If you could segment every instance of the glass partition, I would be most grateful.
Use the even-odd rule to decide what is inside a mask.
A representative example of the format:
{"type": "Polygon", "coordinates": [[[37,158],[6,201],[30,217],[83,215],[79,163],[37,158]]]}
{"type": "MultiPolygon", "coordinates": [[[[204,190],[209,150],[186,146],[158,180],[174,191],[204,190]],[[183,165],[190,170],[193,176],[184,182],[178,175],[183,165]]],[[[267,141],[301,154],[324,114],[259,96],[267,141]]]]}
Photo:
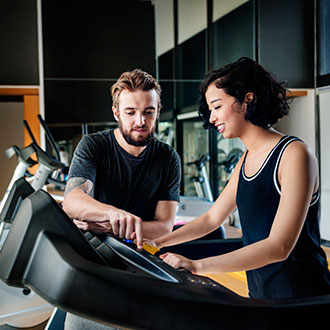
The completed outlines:
{"type": "MultiPolygon", "coordinates": [[[[184,196],[198,196],[199,192],[196,184],[200,174],[196,165],[192,163],[198,160],[201,156],[209,154],[209,136],[208,131],[203,129],[202,126],[201,121],[197,119],[193,120],[185,120],[183,123],[183,170],[184,192],[184,196]]],[[[206,170],[207,178],[209,181],[209,164],[208,160],[205,164],[206,170]]],[[[202,192],[203,195],[207,192],[202,192]]]]}

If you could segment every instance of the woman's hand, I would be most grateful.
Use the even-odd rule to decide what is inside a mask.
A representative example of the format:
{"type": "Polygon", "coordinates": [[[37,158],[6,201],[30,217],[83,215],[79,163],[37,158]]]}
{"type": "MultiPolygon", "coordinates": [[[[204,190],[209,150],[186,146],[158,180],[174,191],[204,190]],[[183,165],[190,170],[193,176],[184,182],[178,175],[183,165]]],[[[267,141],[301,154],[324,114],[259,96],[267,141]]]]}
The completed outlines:
{"type": "Polygon", "coordinates": [[[153,247],[158,248],[158,246],[156,242],[154,241],[156,240],[152,240],[145,238],[143,238],[143,244],[145,244],[153,247]]]}
{"type": "Polygon", "coordinates": [[[172,253],[167,253],[160,255],[160,257],[165,262],[174,268],[177,269],[183,268],[195,274],[200,272],[199,267],[200,269],[200,265],[198,261],[199,260],[191,260],[180,255],[172,253]]]}

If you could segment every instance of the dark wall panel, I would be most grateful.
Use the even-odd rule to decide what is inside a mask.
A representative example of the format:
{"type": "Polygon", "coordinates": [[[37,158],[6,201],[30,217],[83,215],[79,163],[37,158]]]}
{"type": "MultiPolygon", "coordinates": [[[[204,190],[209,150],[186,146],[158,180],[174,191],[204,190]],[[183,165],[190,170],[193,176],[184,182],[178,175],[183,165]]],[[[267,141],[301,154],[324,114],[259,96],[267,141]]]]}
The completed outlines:
{"type": "Polygon", "coordinates": [[[37,12],[37,0],[0,0],[0,84],[5,85],[39,85],[38,54],[37,12]]]}
{"type": "Polygon", "coordinates": [[[318,68],[317,87],[330,85],[330,2],[327,0],[319,0],[318,3],[317,13],[318,17],[318,62],[318,68]]]}
{"type": "Polygon", "coordinates": [[[174,77],[174,50],[172,49],[158,57],[158,71],[159,79],[173,79],[174,77]]]}
{"type": "Polygon", "coordinates": [[[279,80],[284,81],[288,81],[288,87],[295,87],[306,88],[314,86],[314,25],[313,21],[314,13],[314,6],[313,1],[307,0],[281,0],[275,1],[259,0],[259,57],[260,63],[276,74],[279,80]]]}
{"type": "Polygon", "coordinates": [[[90,2],[71,0],[59,0],[55,1],[43,1],[44,64],[45,77],[78,78],[117,78],[122,72],[138,67],[147,71],[151,74],[155,74],[155,62],[154,17],[153,7],[149,2],[137,1],[106,1],[98,0],[90,2]]]}
{"type": "Polygon", "coordinates": [[[155,76],[154,8],[149,1],[120,1],[98,0],[91,2],[86,2],[74,0],[59,0],[57,1],[43,1],[43,33],[44,55],[45,95],[45,107],[46,119],[48,123],[106,122],[112,119],[110,88],[122,72],[140,68],[155,76]]]}
{"type": "Polygon", "coordinates": [[[255,28],[254,19],[254,6],[252,1],[250,1],[213,23],[213,65],[215,70],[244,56],[254,58],[255,38],[254,32],[255,28]]]}
{"type": "Polygon", "coordinates": [[[178,58],[176,78],[179,79],[203,79],[205,74],[206,66],[206,31],[204,30],[178,45],[178,58]]]}
{"type": "Polygon", "coordinates": [[[112,83],[100,81],[101,82],[89,81],[77,81],[73,82],[69,81],[45,81],[45,91],[46,115],[46,119],[48,123],[77,123],[110,121],[114,121],[111,110],[112,102],[110,92],[110,88],[112,83]]]}

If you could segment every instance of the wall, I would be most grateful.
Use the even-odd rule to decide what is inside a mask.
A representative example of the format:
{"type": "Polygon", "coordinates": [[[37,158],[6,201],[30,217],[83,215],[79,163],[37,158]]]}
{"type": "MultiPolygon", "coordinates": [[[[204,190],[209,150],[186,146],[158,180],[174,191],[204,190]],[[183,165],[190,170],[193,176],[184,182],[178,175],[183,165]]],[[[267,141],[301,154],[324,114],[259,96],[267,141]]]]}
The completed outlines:
{"type": "MultiPolygon", "coordinates": [[[[316,136],[315,131],[316,127],[315,106],[315,89],[303,89],[307,92],[307,96],[298,97],[294,98],[292,103],[290,105],[290,111],[288,116],[283,117],[275,127],[275,128],[285,134],[292,135],[296,136],[302,139],[306,144],[310,146],[314,153],[316,153],[316,136]]],[[[300,90],[298,89],[291,89],[294,90],[300,90]]]]}
{"type": "Polygon", "coordinates": [[[12,176],[14,170],[17,164],[17,158],[14,156],[8,160],[4,155],[3,151],[13,145],[16,145],[20,148],[24,147],[24,131],[22,122],[24,118],[24,106],[23,102],[0,102],[0,109],[1,127],[5,127],[7,129],[0,129],[0,199],[1,199],[6,190],[12,176]]]}
{"type": "Polygon", "coordinates": [[[39,85],[38,55],[37,19],[37,0],[1,0],[0,5],[0,85],[39,85]]]}
{"type": "Polygon", "coordinates": [[[263,0],[258,0],[257,4],[258,28],[256,32],[258,37],[257,56],[259,63],[265,66],[276,75],[280,81],[287,81],[289,88],[314,88],[314,1],[306,0],[279,0],[275,1],[263,0]]]}
{"type": "Polygon", "coordinates": [[[330,114],[329,110],[330,106],[330,90],[321,91],[319,97],[320,125],[320,167],[321,171],[320,175],[321,177],[321,219],[320,223],[321,229],[321,237],[326,240],[330,242],[330,154],[329,150],[330,132],[329,128],[330,118],[330,114]]]}
{"type": "Polygon", "coordinates": [[[165,53],[174,47],[174,19],[173,4],[173,0],[155,0],[153,1],[155,8],[155,33],[156,37],[155,39],[156,55],[157,57],[165,53]]]}
{"type": "Polygon", "coordinates": [[[122,72],[139,68],[155,75],[155,67],[154,9],[149,1],[116,1],[96,0],[91,3],[72,0],[60,0],[56,1],[42,1],[44,60],[45,102],[46,121],[51,124],[65,123],[108,122],[112,120],[110,88],[122,72]]]}

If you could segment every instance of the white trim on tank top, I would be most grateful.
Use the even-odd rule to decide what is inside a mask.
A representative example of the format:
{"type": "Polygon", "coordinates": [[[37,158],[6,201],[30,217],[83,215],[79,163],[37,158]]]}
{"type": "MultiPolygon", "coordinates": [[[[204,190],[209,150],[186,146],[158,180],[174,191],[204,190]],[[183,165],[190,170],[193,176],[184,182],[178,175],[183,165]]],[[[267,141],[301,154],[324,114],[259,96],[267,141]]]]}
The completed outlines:
{"type": "Polygon", "coordinates": [[[255,179],[262,171],[263,169],[267,164],[272,155],[275,151],[281,142],[285,141],[288,138],[290,138],[290,136],[284,136],[277,144],[268,155],[263,164],[260,168],[253,176],[249,177],[248,178],[245,174],[245,166],[246,160],[245,158],[244,163],[242,167],[242,174],[243,178],[247,181],[251,181],[255,179]]]}

